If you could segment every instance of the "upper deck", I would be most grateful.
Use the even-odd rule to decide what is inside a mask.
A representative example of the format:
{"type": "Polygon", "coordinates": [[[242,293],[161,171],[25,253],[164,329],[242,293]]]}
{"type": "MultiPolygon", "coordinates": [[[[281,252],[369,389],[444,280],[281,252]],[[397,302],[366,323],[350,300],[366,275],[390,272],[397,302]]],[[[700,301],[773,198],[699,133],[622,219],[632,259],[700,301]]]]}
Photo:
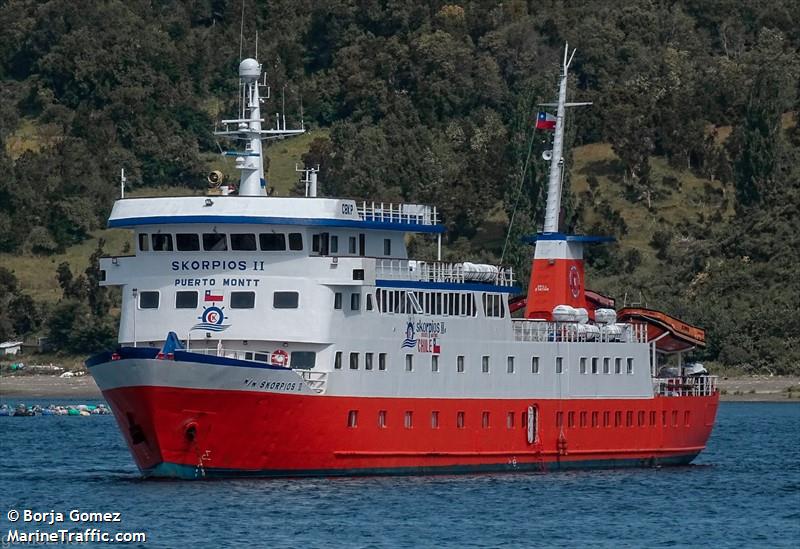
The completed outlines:
{"type": "Polygon", "coordinates": [[[347,199],[244,196],[198,196],[119,199],[115,203],[107,224],[109,228],[132,227],[146,225],[181,224],[195,223],[226,224],[293,225],[385,230],[424,233],[441,233],[446,230],[438,221],[436,209],[429,206],[414,204],[368,203],[347,199]]]}

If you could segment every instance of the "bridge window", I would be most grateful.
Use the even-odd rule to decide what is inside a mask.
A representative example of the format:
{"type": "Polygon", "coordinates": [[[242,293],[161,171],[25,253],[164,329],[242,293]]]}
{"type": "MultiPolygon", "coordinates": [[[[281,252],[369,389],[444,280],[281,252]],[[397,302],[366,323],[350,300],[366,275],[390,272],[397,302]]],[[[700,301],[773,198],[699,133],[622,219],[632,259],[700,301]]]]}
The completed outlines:
{"type": "Polygon", "coordinates": [[[627,374],[632,375],[634,372],[634,362],[633,358],[627,358],[626,368],[627,374]]]}
{"type": "Polygon", "coordinates": [[[152,251],[173,251],[173,243],[171,234],[152,234],[152,251]]]}
{"type": "Polygon", "coordinates": [[[178,251],[200,251],[199,235],[192,233],[179,233],[175,235],[176,241],[176,246],[178,251]]]}
{"type": "Polygon", "coordinates": [[[334,297],[334,309],[339,310],[343,309],[342,308],[342,293],[340,292],[335,292],[334,297]]]}
{"type": "Polygon", "coordinates": [[[538,356],[534,356],[532,357],[531,358],[531,373],[536,374],[540,373],[539,372],[539,358],[538,356]]]}
{"type": "Polygon", "coordinates": [[[143,291],[139,293],[139,305],[138,303],[140,309],[159,309],[159,303],[160,293],[157,291],[143,291]]]}
{"type": "Polygon", "coordinates": [[[357,370],[359,366],[359,353],[355,352],[351,352],[349,356],[349,365],[350,369],[357,370]]]}
{"type": "Polygon", "coordinates": [[[334,365],[334,369],[338,369],[337,370],[342,368],[342,352],[338,350],[335,354],[334,365]]]}
{"type": "Polygon", "coordinates": [[[286,239],[284,234],[280,233],[261,233],[259,235],[260,251],[286,251],[286,239]]]}
{"type": "Polygon", "coordinates": [[[176,294],[176,302],[175,306],[179,309],[196,309],[198,304],[198,293],[195,291],[177,291],[176,294]]]}
{"type": "Polygon", "coordinates": [[[146,233],[139,233],[138,236],[138,245],[139,251],[146,252],[150,250],[148,234],[146,233]]]}
{"type": "Polygon", "coordinates": [[[334,254],[338,253],[338,236],[334,235],[331,235],[329,241],[330,254],[334,254]]]}
{"type": "Polygon", "coordinates": [[[202,235],[203,245],[203,249],[206,251],[225,251],[228,249],[227,244],[227,235],[223,233],[205,233],[202,235]]]}
{"type": "Polygon", "coordinates": [[[312,351],[293,351],[290,356],[291,356],[290,364],[293,369],[313,369],[315,365],[315,361],[316,353],[312,351]]]}
{"type": "Polygon", "coordinates": [[[257,250],[255,234],[243,233],[234,233],[230,235],[231,243],[231,250],[252,251],[257,250]]]}
{"type": "Polygon", "coordinates": [[[250,309],[254,308],[255,296],[255,292],[249,291],[247,292],[231,292],[231,298],[230,305],[232,309],[250,309]]]}
{"type": "Polygon", "coordinates": [[[281,292],[277,291],[273,293],[273,307],[276,309],[293,309],[298,308],[299,296],[299,292],[289,292],[285,291],[281,292]]]}
{"type": "Polygon", "coordinates": [[[360,310],[360,294],[358,293],[354,293],[350,295],[351,299],[351,305],[350,303],[351,310],[357,311],[360,310]]]}
{"type": "Polygon", "coordinates": [[[368,353],[365,353],[365,370],[372,370],[373,368],[373,357],[374,353],[370,352],[366,352],[368,353]]]}
{"type": "Polygon", "coordinates": [[[303,239],[301,233],[289,233],[289,249],[293,251],[301,251],[303,248],[303,239]]]}
{"type": "Polygon", "coordinates": [[[357,241],[356,237],[352,236],[348,238],[348,253],[354,255],[356,254],[357,248],[357,241]]]}
{"type": "Polygon", "coordinates": [[[502,295],[483,293],[483,299],[484,313],[486,317],[499,317],[501,318],[505,316],[505,310],[503,304],[502,295]]]}

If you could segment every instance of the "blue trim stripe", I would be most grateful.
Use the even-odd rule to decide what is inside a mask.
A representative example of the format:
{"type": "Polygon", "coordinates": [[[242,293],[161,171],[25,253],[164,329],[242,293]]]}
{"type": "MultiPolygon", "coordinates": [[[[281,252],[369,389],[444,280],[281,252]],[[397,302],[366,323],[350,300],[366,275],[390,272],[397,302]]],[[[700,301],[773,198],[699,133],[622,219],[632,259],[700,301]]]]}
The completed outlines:
{"type": "Polygon", "coordinates": [[[386,230],[423,233],[444,233],[446,229],[443,225],[426,225],[419,223],[409,223],[353,220],[345,219],[271,217],[257,216],[218,215],[187,215],[183,216],[158,216],[111,219],[107,223],[108,228],[131,227],[145,225],[206,224],[255,224],[278,225],[294,225],[386,230]]]}
{"type": "Polygon", "coordinates": [[[562,241],[588,243],[593,243],[612,242],[616,240],[614,237],[608,236],[573,235],[568,235],[563,233],[537,233],[539,234],[522,237],[522,241],[526,243],[534,243],[537,241],[562,241]]]}
{"type": "Polygon", "coordinates": [[[481,291],[484,292],[494,292],[516,294],[520,292],[519,288],[515,286],[504,286],[476,283],[444,283],[420,281],[400,280],[390,280],[380,279],[376,281],[376,286],[380,287],[395,288],[413,288],[437,290],[481,291]]]}

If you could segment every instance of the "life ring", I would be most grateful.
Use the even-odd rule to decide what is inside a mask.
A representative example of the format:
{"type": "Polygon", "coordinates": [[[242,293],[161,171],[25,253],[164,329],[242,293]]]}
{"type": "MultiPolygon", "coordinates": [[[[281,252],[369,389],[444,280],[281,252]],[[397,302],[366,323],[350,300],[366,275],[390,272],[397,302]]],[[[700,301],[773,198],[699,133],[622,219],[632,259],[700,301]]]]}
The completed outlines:
{"type": "Polygon", "coordinates": [[[289,356],[287,352],[282,349],[277,349],[272,353],[271,358],[271,364],[273,365],[286,367],[288,364],[289,356]]]}

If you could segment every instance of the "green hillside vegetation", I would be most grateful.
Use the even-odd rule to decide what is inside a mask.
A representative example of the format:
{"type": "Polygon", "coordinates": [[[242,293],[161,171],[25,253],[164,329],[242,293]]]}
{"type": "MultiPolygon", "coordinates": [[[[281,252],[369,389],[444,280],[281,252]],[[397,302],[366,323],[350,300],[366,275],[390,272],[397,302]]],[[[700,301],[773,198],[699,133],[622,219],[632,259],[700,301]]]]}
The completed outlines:
{"type": "MultiPolygon", "coordinates": [[[[569,113],[563,230],[616,236],[618,242],[589,250],[589,286],[618,298],[619,303],[643,302],[707,328],[710,346],[695,357],[746,371],[786,372],[800,369],[800,336],[792,321],[800,292],[797,221],[800,217],[800,132],[797,121],[800,62],[800,5],[792,0],[756,4],[727,0],[663,2],[615,0],[586,7],[550,0],[540,2],[286,1],[246,4],[245,37],[260,33],[258,49],[272,90],[285,90],[287,125],[296,128],[302,116],[313,132],[269,145],[268,183],[280,197],[299,193],[295,163],[319,167],[322,194],[436,204],[447,226],[446,258],[511,263],[526,283],[531,249],[519,240],[541,226],[548,165],[540,158],[549,136],[532,130],[538,102],[551,101],[564,41],[578,48],[570,85],[572,97],[595,104],[569,113]]],[[[114,343],[117,306],[115,292],[97,288],[96,257],[126,252],[129,235],[103,228],[118,190],[119,169],[125,167],[131,196],[205,193],[207,173],[215,169],[237,182],[233,159],[218,153],[236,146],[213,137],[214,121],[235,113],[241,3],[228,1],[178,3],[110,0],[16,0],[0,5],[5,40],[0,43],[0,277],[0,306],[11,314],[0,320],[0,339],[46,335],[63,352],[85,354],[114,343]]],[[[425,258],[435,254],[435,242],[419,237],[410,242],[412,252],[425,258]]],[[[263,108],[268,121],[277,109],[274,100],[263,108]]],[[[244,43],[245,56],[253,53],[254,43],[244,43]]]]}

